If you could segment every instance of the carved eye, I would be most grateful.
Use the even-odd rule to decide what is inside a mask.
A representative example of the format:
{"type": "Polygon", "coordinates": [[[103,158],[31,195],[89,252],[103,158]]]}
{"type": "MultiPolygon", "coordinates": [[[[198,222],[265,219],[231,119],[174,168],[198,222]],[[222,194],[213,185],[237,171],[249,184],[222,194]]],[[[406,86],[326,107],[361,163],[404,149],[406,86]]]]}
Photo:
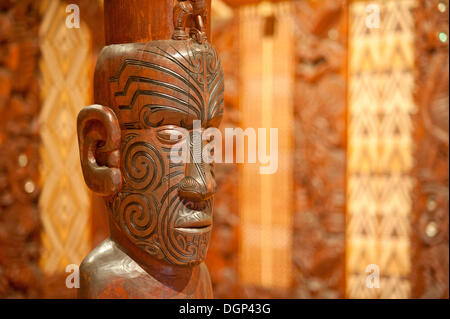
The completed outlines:
{"type": "Polygon", "coordinates": [[[159,141],[166,144],[175,144],[180,142],[184,140],[185,139],[187,134],[189,134],[188,131],[181,128],[170,127],[168,128],[162,128],[158,130],[156,134],[159,141]]]}

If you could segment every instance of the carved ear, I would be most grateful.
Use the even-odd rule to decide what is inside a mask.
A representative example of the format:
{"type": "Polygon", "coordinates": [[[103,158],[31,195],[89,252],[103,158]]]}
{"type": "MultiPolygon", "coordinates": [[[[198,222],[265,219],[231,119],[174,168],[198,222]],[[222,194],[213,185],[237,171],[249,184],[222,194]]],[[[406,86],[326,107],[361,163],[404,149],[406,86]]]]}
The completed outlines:
{"type": "Polygon", "coordinates": [[[80,155],[82,169],[85,181],[88,186],[93,192],[103,196],[109,196],[119,191],[121,187],[121,175],[119,166],[121,133],[119,124],[116,116],[110,108],[99,105],[92,105],[86,107],[80,111],[77,121],[77,126],[80,155]]]}

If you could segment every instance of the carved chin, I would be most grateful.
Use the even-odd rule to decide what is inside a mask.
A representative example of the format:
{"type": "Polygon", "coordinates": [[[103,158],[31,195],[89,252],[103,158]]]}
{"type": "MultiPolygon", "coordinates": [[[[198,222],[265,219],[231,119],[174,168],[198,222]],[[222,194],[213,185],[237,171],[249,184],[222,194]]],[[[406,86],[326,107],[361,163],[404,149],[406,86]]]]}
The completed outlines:
{"type": "Polygon", "coordinates": [[[191,233],[184,231],[172,230],[172,236],[166,240],[172,245],[167,247],[164,247],[161,240],[155,236],[144,242],[136,242],[136,245],[147,253],[160,261],[175,265],[184,266],[193,266],[199,264],[205,260],[209,244],[211,232],[211,226],[208,230],[204,230],[198,233],[191,233]]]}
{"type": "Polygon", "coordinates": [[[199,264],[205,260],[211,235],[212,225],[212,199],[208,203],[198,211],[184,205],[183,201],[176,195],[169,196],[169,205],[159,205],[160,201],[149,194],[130,193],[122,192],[115,198],[112,210],[115,222],[132,243],[153,257],[163,262],[174,265],[187,266],[199,264]]]}

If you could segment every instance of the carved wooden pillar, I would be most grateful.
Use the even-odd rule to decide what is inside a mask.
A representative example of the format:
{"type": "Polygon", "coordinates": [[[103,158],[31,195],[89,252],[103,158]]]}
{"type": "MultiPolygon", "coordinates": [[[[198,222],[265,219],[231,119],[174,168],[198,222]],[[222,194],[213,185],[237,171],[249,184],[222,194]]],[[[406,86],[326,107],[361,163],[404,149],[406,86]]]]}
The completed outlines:
{"type": "MultiPolygon", "coordinates": [[[[169,39],[171,38],[174,30],[173,23],[173,9],[178,0],[163,0],[153,1],[131,0],[105,0],[104,4],[105,28],[105,39],[107,45],[112,44],[151,41],[169,39]]],[[[210,25],[208,16],[206,23],[208,37],[210,32],[210,25]]],[[[211,1],[208,0],[208,12],[210,12],[211,1]]]]}
{"type": "Polygon", "coordinates": [[[411,276],[412,298],[448,298],[449,294],[449,144],[449,49],[448,41],[449,11],[449,2],[441,0],[420,0],[415,11],[415,30],[416,66],[417,70],[415,98],[419,112],[414,116],[415,165],[413,171],[413,176],[416,181],[413,196],[412,267],[411,276]]]}
{"type": "Polygon", "coordinates": [[[345,293],[345,230],[346,146],[346,101],[347,85],[346,81],[347,37],[347,8],[349,4],[345,1],[329,0],[325,1],[300,1],[296,3],[296,15],[295,24],[296,36],[295,131],[295,206],[293,252],[295,298],[343,298],[345,293]]]}

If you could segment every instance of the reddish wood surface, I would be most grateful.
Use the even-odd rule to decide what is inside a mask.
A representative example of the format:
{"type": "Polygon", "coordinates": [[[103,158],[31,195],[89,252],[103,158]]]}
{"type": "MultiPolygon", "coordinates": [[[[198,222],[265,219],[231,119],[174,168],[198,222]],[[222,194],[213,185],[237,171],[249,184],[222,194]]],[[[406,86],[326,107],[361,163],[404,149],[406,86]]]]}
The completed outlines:
{"type": "MultiPolygon", "coordinates": [[[[123,43],[143,42],[148,41],[170,39],[172,36],[174,28],[173,23],[173,9],[178,0],[163,0],[153,1],[131,0],[105,0],[104,4],[105,20],[105,35],[106,45],[112,44],[123,43]]],[[[206,24],[209,36],[210,24],[208,20],[206,24]]],[[[211,1],[208,1],[208,12],[210,12],[211,1]]]]}
{"type": "Polygon", "coordinates": [[[40,255],[40,223],[37,205],[39,193],[39,138],[38,117],[40,106],[39,102],[38,65],[39,47],[37,42],[39,22],[38,4],[34,1],[27,0],[11,2],[3,0],[0,5],[0,172],[0,298],[38,298],[41,293],[41,283],[42,279],[38,264],[40,255]]]}
{"type": "Polygon", "coordinates": [[[415,40],[416,48],[416,91],[415,98],[419,112],[414,117],[415,165],[413,171],[413,177],[416,182],[414,187],[413,198],[412,245],[412,269],[411,273],[412,287],[411,298],[449,298],[449,292],[449,134],[449,52],[448,39],[444,42],[439,39],[439,32],[445,32],[448,36],[449,14],[449,2],[440,0],[421,0],[415,12],[416,36],[415,40]],[[444,5],[445,11],[440,12],[438,4],[444,5]]]}
{"type": "Polygon", "coordinates": [[[276,3],[277,2],[282,2],[287,0],[223,0],[223,2],[224,2],[232,7],[237,7],[247,5],[253,5],[261,3],[264,1],[276,3]]]}

